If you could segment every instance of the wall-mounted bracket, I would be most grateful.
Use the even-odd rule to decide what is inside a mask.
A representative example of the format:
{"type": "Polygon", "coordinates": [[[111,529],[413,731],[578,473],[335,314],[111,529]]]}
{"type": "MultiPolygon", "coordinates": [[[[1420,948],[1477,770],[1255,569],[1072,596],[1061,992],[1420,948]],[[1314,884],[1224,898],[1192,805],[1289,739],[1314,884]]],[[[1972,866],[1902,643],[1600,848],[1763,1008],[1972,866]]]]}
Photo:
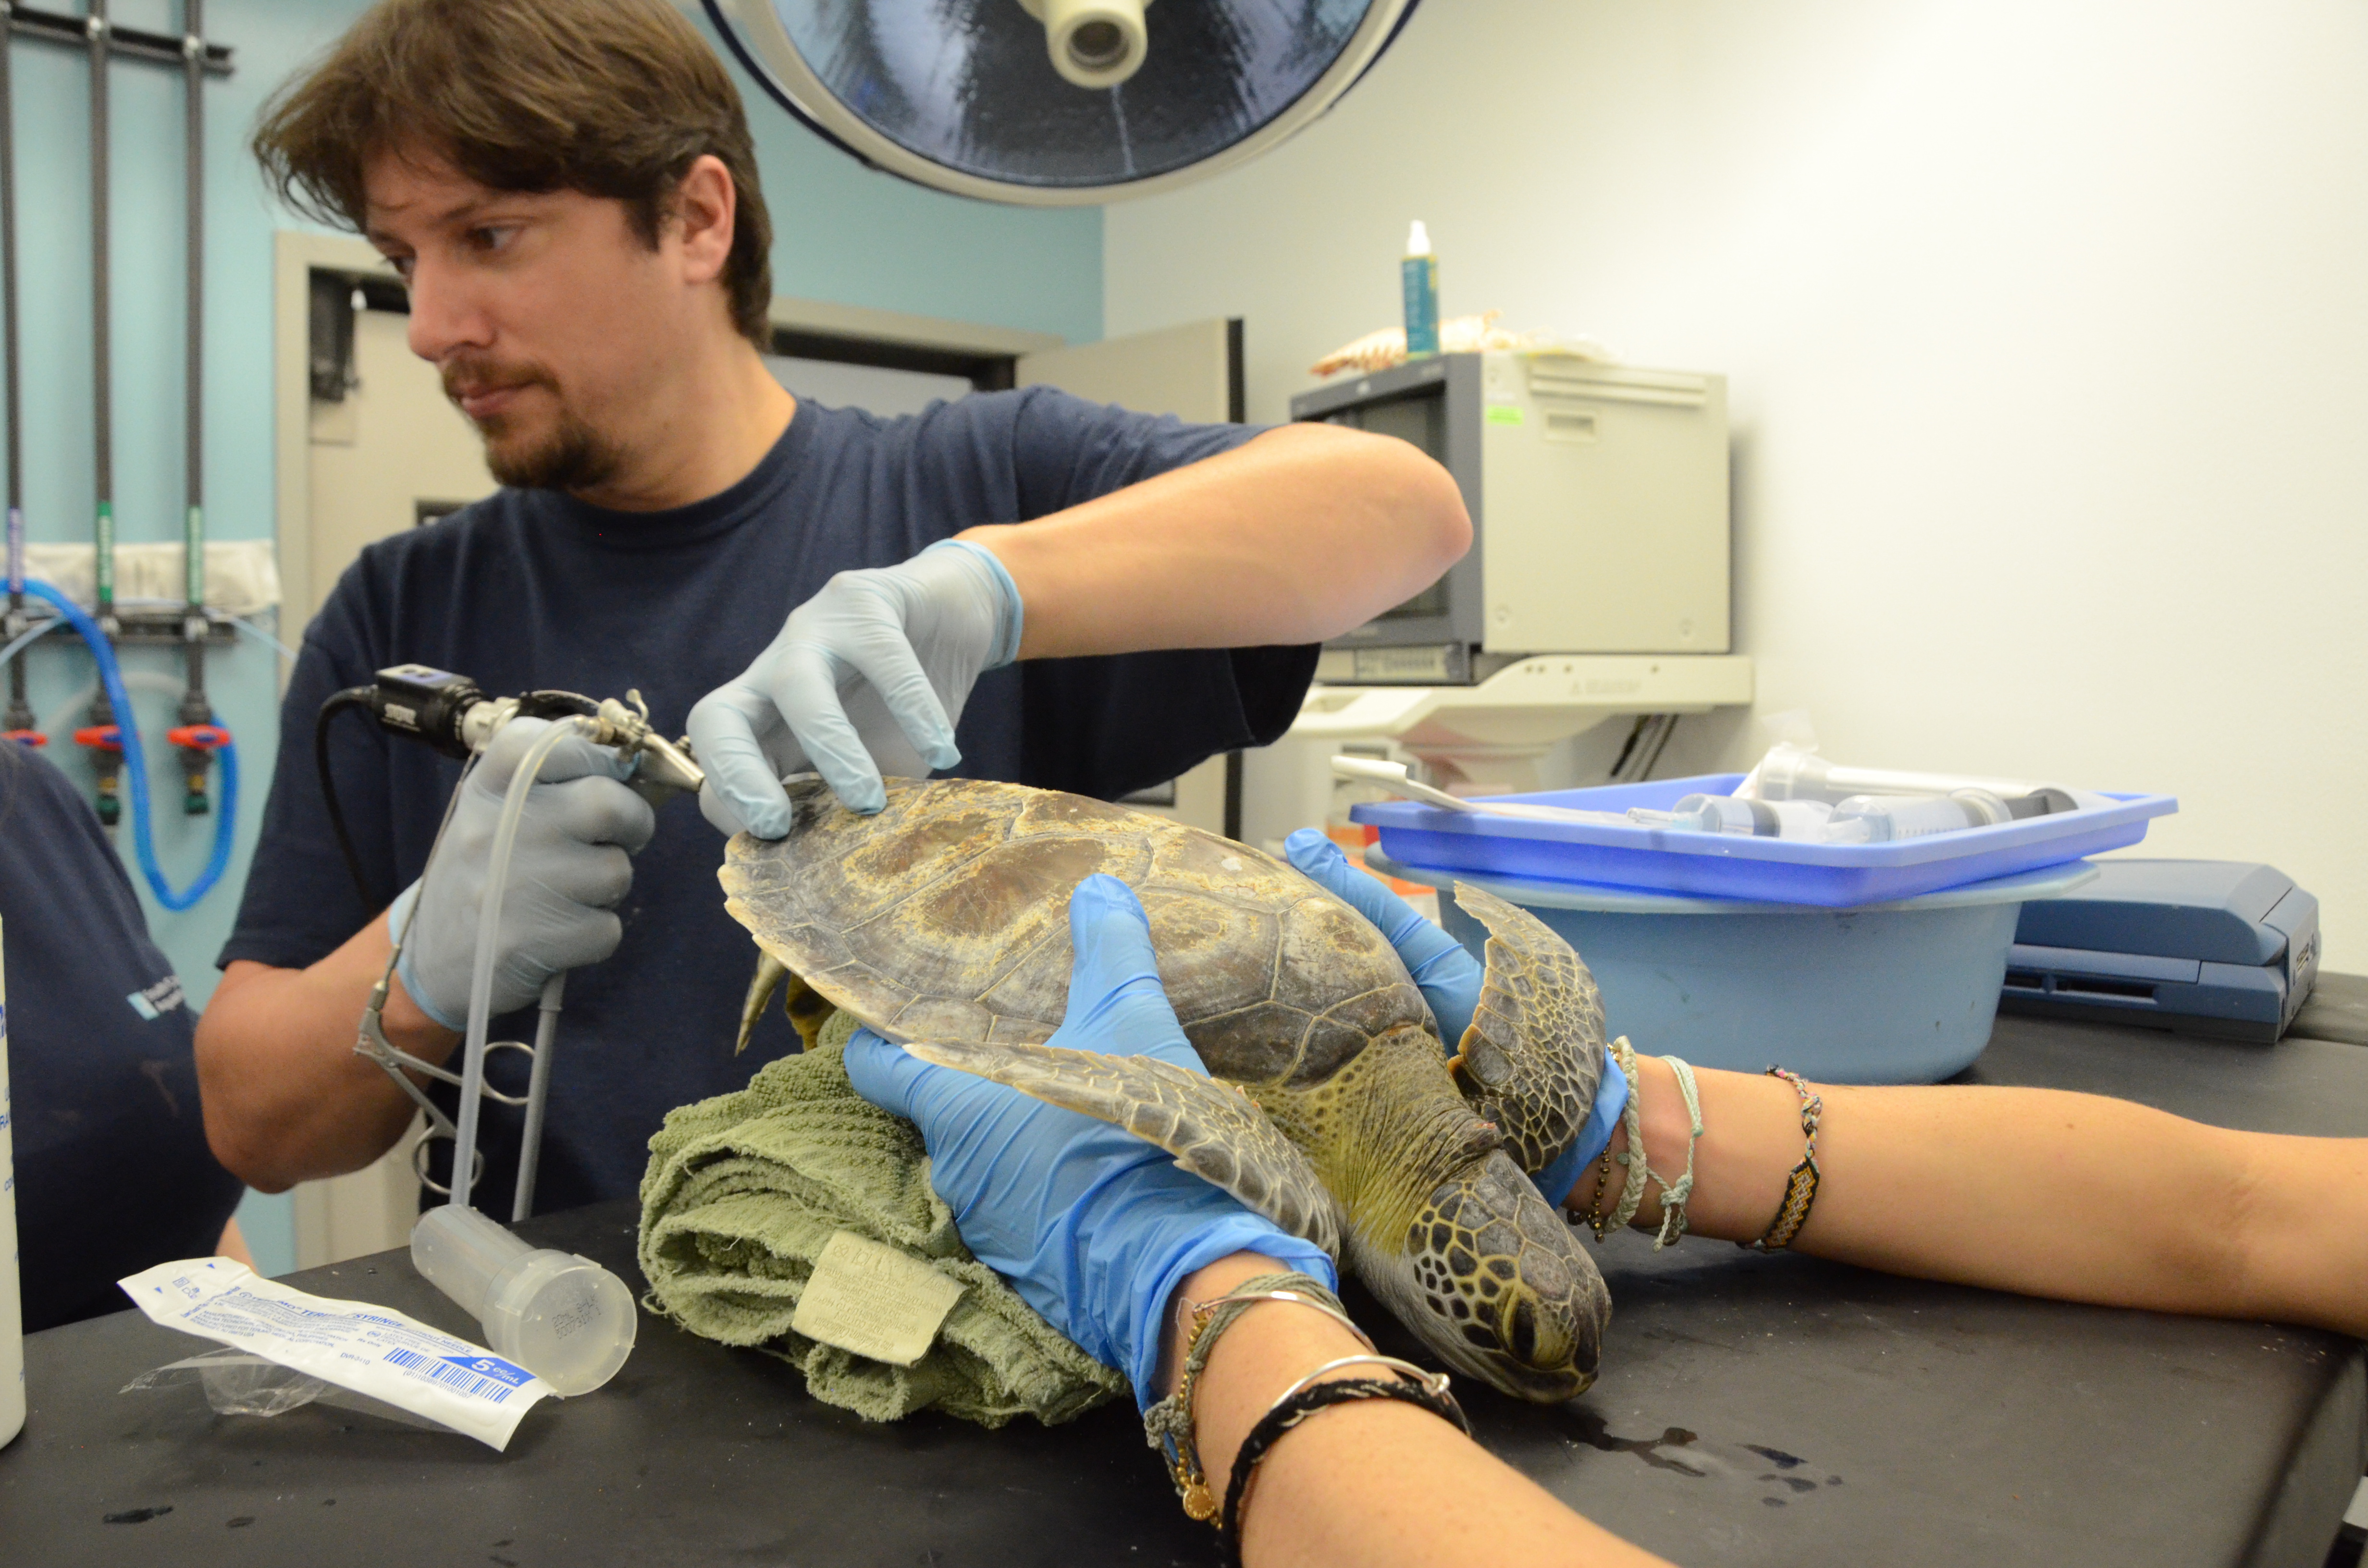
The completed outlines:
{"type": "MultiPolygon", "coordinates": [[[[90,20],[86,17],[46,11],[0,0],[0,15],[6,15],[11,34],[85,51],[90,47],[90,20]]],[[[182,36],[108,24],[110,54],[183,68],[191,40],[182,36]]],[[[225,76],[233,73],[233,51],[228,45],[199,43],[204,53],[204,68],[209,75],[225,76]]]]}

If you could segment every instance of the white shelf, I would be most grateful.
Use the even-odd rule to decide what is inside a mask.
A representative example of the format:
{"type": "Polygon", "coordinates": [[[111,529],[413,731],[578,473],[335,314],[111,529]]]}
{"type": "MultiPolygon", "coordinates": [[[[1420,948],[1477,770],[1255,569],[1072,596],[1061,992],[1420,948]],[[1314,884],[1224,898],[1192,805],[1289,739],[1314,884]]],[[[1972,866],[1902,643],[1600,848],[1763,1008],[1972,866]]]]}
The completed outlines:
{"type": "Polygon", "coordinates": [[[1753,665],[1749,655],[1669,654],[1594,655],[1537,655],[1506,668],[1482,683],[1466,687],[1312,686],[1288,737],[1299,740],[1387,739],[1416,752],[1543,748],[1622,713],[1701,713],[1719,707],[1748,705],[1754,699],[1753,665]]]}

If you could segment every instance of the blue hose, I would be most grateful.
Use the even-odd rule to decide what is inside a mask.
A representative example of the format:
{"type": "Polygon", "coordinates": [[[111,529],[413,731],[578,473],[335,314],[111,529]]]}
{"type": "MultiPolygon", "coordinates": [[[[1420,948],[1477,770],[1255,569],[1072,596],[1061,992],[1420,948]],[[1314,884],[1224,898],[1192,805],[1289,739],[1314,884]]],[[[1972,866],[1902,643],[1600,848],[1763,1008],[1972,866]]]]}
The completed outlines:
{"type": "Polygon", "coordinates": [[[25,592],[48,603],[82,636],[97,661],[100,680],[116,714],[131,790],[135,851],[141,869],[160,904],[173,912],[188,910],[213,888],[227,869],[234,831],[238,778],[235,747],[226,740],[218,752],[222,769],[219,816],[211,858],[197,880],[185,892],[172,890],[158,864],[151,835],[149,797],[142,749],[129,697],[109,640],[82,608],[45,581],[27,579],[25,592]]]}

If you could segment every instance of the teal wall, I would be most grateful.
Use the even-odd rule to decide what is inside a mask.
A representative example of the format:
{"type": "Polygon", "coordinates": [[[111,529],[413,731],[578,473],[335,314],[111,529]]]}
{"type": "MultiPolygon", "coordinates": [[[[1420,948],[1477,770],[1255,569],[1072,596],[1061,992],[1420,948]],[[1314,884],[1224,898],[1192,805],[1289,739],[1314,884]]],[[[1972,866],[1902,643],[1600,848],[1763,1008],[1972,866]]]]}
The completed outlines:
{"type": "MultiPolygon", "coordinates": [[[[806,132],[743,78],[774,224],[777,292],[1096,339],[1101,335],[1101,216],[1099,210],[1023,211],[940,196],[868,170],[806,132]]],[[[267,196],[243,144],[266,96],[365,8],[358,0],[211,0],[208,35],[235,49],[235,74],[209,84],[207,106],[205,458],[208,528],[219,539],[270,538],[275,532],[272,422],[271,233],[296,223],[267,196]]],[[[46,42],[15,43],[28,535],[38,540],[86,540],[92,513],[91,241],[86,56],[46,42]]],[[[120,61],[111,72],[115,495],[120,540],[176,540],[184,499],[182,93],[177,69],[120,61]]],[[[275,656],[256,643],[209,658],[209,693],[240,743],[245,783],[232,872],[221,889],[187,913],[163,912],[141,887],[153,931],[199,1005],[211,994],[277,753],[275,656]]],[[[93,677],[86,654],[46,643],[30,653],[34,709],[45,715],[93,677]]],[[[158,815],[156,843],[168,878],[186,884],[206,861],[212,819],[184,819],[176,809],[158,815]]],[[[268,1272],[292,1264],[288,1201],[250,1197],[242,1220],[268,1272]]],[[[161,744],[174,699],[134,691],[158,800],[177,801],[172,756],[161,744]]],[[[118,0],[111,12],[120,25],[170,31],[180,14],[171,0],[118,0]]],[[[169,651],[126,651],[127,668],[178,677],[179,657],[169,651]]],[[[48,755],[79,778],[88,776],[62,732],[48,755]]],[[[129,821],[120,844],[131,863],[129,821]]]]}

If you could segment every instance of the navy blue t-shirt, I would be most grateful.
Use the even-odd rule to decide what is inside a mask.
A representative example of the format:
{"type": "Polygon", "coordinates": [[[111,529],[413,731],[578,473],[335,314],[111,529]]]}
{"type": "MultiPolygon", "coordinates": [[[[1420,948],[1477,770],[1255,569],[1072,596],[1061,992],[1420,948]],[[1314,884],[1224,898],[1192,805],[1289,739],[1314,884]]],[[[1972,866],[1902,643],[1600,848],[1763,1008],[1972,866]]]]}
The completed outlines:
{"type": "MultiPolygon", "coordinates": [[[[237,926],[220,960],[304,967],[336,949],[370,918],[330,834],[314,773],[313,727],[324,699],[402,661],[462,673],[494,694],[554,687],[603,698],[639,688],[662,733],[679,735],[694,701],[739,674],[772,640],[787,613],[841,570],[892,565],[969,527],[1036,518],[1241,444],[1255,428],[1187,426],[1031,389],[975,396],[894,421],[803,402],[780,442],[741,483],[700,503],[655,515],[610,512],[551,491],[505,490],[441,521],[370,546],[346,574],[308,631],[284,704],[279,764],[237,926]]],[[[536,1207],[554,1210],[635,1192],[651,1137],[671,1108],[741,1087],[761,1064],[797,1047],[795,1032],[774,1008],[742,1057],[732,1052],[756,949],[724,910],[716,876],[725,844],[687,797],[660,807],[655,840],[637,856],[617,953],[570,977],[558,1031],[536,1207]]],[[[1314,668],[1314,647],[1276,647],[1027,662],[983,676],[957,724],[961,773],[1110,798],[1169,778],[1217,751],[1269,743],[1290,725],[1314,668]]],[[[348,714],[335,720],[331,756],[340,803],[380,901],[418,877],[460,766],[348,714]]],[[[507,1216],[520,1112],[486,1104],[482,1207],[507,1216]]],[[[524,1056],[496,1051],[488,1061],[495,1086],[523,1094],[524,1056]]],[[[495,1020],[493,1039],[532,1040],[531,1010],[495,1020]]],[[[450,1145],[431,1145],[432,1171],[446,1180],[450,1145]]]]}
{"type": "Polygon", "coordinates": [[[116,1279],[161,1262],[211,1255],[245,1188],[209,1153],[193,1061],[194,1020],[171,964],[151,940],[127,874],[87,801],[60,769],[7,743],[0,745],[0,925],[5,925],[7,1046],[24,1327],[39,1330],[128,1307],[116,1279]]]}

